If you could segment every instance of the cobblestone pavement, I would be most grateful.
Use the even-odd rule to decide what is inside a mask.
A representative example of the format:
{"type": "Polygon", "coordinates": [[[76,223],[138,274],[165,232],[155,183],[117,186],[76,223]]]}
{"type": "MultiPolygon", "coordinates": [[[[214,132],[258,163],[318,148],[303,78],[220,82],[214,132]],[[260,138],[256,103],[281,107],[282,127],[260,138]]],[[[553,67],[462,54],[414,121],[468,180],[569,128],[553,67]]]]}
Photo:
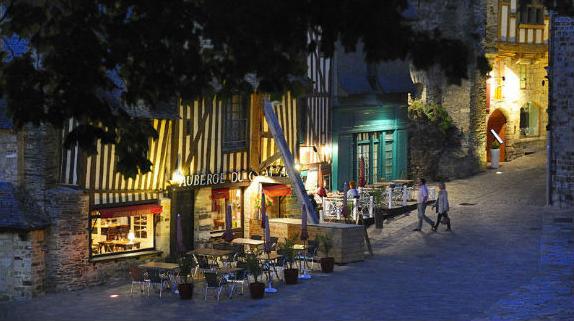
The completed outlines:
{"type": "Polygon", "coordinates": [[[544,155],[539,153],[521,158],[503,166],[498,174],[491,170],[471,178],[446,184],[451,198],[453,233],[444,232],[444,227],[434,234],[426,224],[421,232],[414,232],[416,212],[387,222],[383,230],[369,229],[375,255],[362,262],[336,267],[336,272],[329,275],[315,273],[313,279],[294,286],[275,285],[280,291],[259,301],[239,296],[216,303],[213,298],[203,301],[201,284],[197,284],[193,301],[182,301],[169,293],[162,299],[137,295],[130,297],[126,280],[115,286],[110,284],[76,292],[51,294],[26,302],[0,303],[0,320],[262,320],[562,320],[574,320],[574,252],[573,211],[561,211],[544,208],[544,155]]]}

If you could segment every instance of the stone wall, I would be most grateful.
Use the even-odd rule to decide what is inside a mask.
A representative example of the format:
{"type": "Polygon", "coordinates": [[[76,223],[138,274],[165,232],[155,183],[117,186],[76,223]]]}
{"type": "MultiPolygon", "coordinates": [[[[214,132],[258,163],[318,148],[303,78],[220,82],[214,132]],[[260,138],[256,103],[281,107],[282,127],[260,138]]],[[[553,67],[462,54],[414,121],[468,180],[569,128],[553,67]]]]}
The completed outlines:
{"type": "Polygon", "coordinates": [[[551,24],[552,26],[550,39],[551,43],[550,72],[550,80],[551,84],[550,93],[549,125],[550,131],[550,174],[551,180],[550,187],[550,201],[553,206],[565,208],[574,207],[574,89],[574,65],[571,60],[574,55],[574,18],[568,17],[555,17],[551,24]]]}
{"type": "Polygon", "coordinates": [[[10,130],[0,129],[0,181],[3,181],[12,183],[16,183],[17,177],[17,142],[16,135],[10,130]]]}
{"type": "Polygon", "coordinates": [[[17,137],[18,143],[18,151],[17,164],[18,176],[17,180],[18,186],[24,188],[40,209],[44,209],[46,198],[46,191],[58,183],[60,156],[60,136],[56,130],[47,125],[41,125],[37,127],[27,125],[24,129],[20,130],[17,137]]]}
{"type": "Polygon", "coordinates": [[[28,232],[0,232],[0,301],[14,299],[14,300],[25,299],[29,299],[44,292],[46,279],[45,262],[46,242],[44,230],[37,230],[28,232]]]}
{"type": "MultiPolygon", "coordinates": [[[[483,45],[486,23],[486,0],[456,0],[442,1],[422,0],[414,4],[419,19],[416,23],[416,27],[423,30],[430,30],[439,29],[445,37],[459,39],[466,43],[470,50],[468,72],[468,79],[462,81],[460,85],[454,85],[448,84],[441,70],[437,66],[426,71],[412,70],[411,75],[414,83],[421,85],[422,90],[417,98],[425,102],[442,105],[453,119],[455,126],[462,132],[460,148],[452,148],[440,159],[435,177],[454,178],[470,176],[482,170],[486,164],[485,144],[486,140],[485,114],[486,84],[485,77],[480,75],[475,62],[477,58],[484,50],[483,45]]],[[[411,176],[416,174],[416,169],[428,166],[429,159],[420,159],[419,154],[410,152],[409,163],[411,176]]]]}
{"type": "Polygon", "coordinates": [[[87,194],[79,190],[66,187],[58,187],[47,191],[46,213],[50,216],[52,223],[48,230],[48,251],[47,270],[49,277],[48,288],[58,290],[73,290],[82,288],[88,285],[89,272],[88,263],[89,253],[88,236],[88,217],[89,203],[87,194]]]}
{"type": "MultiPolygon", "coordinates": [[[[364,226],[356,225],[333,223],[324,223],[322,224],[308,224],[308,228],[309,240],[314,240],[317,235],[328,235],[331,239],[333,246],[329,255],[335,258],[335,263],[342,264],[360,261],[364,260],[365,245],[364,234],[364,226]]],[[[278,237],[281,243],[287,238],[291,239],[296,238],[296,243],[304,243],[297,238],[300,234],[301,230],[300,220],[296,219],[274,219],[270,221],[270,232],[271,236],[278,237]]],[[[319,251],[318,256],[323,256],[326,254],[319,251]]]]}

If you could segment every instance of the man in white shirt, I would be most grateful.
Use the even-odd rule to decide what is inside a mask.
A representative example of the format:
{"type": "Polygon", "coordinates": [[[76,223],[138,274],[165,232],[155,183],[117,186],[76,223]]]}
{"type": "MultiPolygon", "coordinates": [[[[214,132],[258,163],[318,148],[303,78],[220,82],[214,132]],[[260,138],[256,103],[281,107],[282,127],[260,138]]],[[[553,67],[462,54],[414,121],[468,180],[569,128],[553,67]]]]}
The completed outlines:
{"type": "Polygon", "coordinates": [[[418,184],[419,189],[418,192],[418,196],[417,200],[418,202],[417,206],[418,214],[418,223],[417,227],[412,231],[421,231],[423,222],[423,220],[425,221],[433,227],[435,223],[429,218],[425,214],[429,193],[426,185],[426,181],[424,178],[420,178],[418,184]]]}

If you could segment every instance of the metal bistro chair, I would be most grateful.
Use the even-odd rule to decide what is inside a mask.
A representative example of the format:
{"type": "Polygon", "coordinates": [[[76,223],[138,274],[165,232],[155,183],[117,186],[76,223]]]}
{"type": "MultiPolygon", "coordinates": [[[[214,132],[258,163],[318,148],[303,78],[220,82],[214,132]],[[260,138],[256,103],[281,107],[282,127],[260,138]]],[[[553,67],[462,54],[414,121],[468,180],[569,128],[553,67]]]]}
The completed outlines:
{"type": "Polygon", "coordinates": [[[155,269],[148,271],[150,286],[148,286],[148,295],[149,297],[150,289],[151,287],[157,285],[159,286],[159,293],[160,299],[162,296],[162,292],[165,285],[169,285],[169,279],[166,274],[160,273],[160,271],[156,269],[155,269]]]}
{"type": "Polygon", "coordinates": [[[146,277],[146,272],[143,270],[135,266],[131,266],[130,268],[129,266],[129,273],[131,280],[130,295],[134,294],[133,293],[133,289],[134,285],[139,285],[140,287],[140,291],[142,294],[147,286],[148,290],[152,282],[146,277]]]}
{"type": "MultiPolygon", "coordinates": [[[[217,301],[219,302],[220,297],[221,293],[224,288],[228,289],[228,283],[226,279],[215,271],[205,271],[204,274],[205,281],[204,296],[204,301],[208,300],[207,299],[208,290],[211,289],[215,290],[216,292],[217,301]]],[[[228,298],[231,298],[232,292],[231,290],[228,298]]]]}
{"type": "Polygon", "coordinates": [[[216,265],[211,264],[206,256],[200,255],[196,255],[194,254],[193,256],[195,264],[195,267],[193,273],[193,277],[194,279],[199,271],[203,273],[214,270],[216,267],[216,265]]]}
{"type": "MultiPolygon", "coordinates": [[[[241,295],[245,294],[244,293],[244,287],[246,283],[247,285],[249,281],[248,278],[247,265],[245,262],[239,261],[237,263],[237,268],[238,268],[242,269],[227,277],[228,282],[233,284],[233,285],[237,284],[241,285],[241,295]]],[[[233,290],[236,288],[233,286],[231,290],[230,297],[232,296],[233,290]]]]}
{"type": "Polygon", "coordinates": [[[315,259],[317,254],[318,246],[317,242],[314,240],[308,240],[307,242],[307,246],[305,252],[299,253],[294,259],[298,260],[303,263],[306,267],[308,262],[312,263],[311,264],[311,270],[313,270],[314,264],[317,263],[315,259]]]}

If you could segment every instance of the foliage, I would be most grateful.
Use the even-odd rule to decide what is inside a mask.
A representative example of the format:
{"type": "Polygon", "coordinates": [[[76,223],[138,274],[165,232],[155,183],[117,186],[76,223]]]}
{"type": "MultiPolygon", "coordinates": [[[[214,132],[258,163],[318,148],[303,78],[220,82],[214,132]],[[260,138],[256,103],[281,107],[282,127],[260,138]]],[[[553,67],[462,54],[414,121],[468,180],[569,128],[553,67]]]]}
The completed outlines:
{"type": "Polygon", "coordinates": [[[329,235],[325,234],[319,234],[315,237],[319,245],[320,250],[324,253],[326,257],[329,257],[329,253],[333,246],[332,241],[332,240],[329,235]]]}
{"type": "Polygon", "coordinates": [[[490,148],[493,149],[499,149],[500,147],[500,143],[496,140],[494,140],[491,144],[490,148]]]}
{"type": "MultiPolygon", "coordinates": [[[[273,199],[270,197],[266,197],[265,200],[266,200],[265,202],[266,208],[269,208],[273,206],[273,199]]],[[[261,197],[257,197],[255,200],[255,206],[257,209],[261,209],[261,197]]]]}
{"type": "Polygon", "coordinates": [[[452,151],[461,146],[461,133],[455,125],[452,119],[444,107],[440,105],[432,103],[424,103],[420,101],[414,101],[409,108],[409,142],[411,153],[411,159],[424,160],[424,166],[417,175],[424,177],[430,177],[437,178],[438,168],[441,156],[448,151],[452,151]]]}
{"type": "Polygon", "coordinates": [[[193,257],[189,256],[183,256],[178,259],[179,271],[179,276],[178,281],[180,284],[187,283],[191,283],[193,279],[188,276],[191,274],[194,264],[193,257]]]}
{"type": "Polygon", "coordinates": [[[284,242],[280,243],[279,244],[279,251],[281,255],[283,255],[285,261],[288,265],[290,269],[294,268],[295,259],[296,255],[294,247],[295,246],[298,235],[295,236],[289,239],[286,238],[284,242]]]}
{"type": "Polygon", "coordinates": [[[246,255],[246,264],[248,273],[249,273],[254,276],[254,280],[257,284],[258,281],[258,277],[262,274],[262,269],[258,258],[256,254],[252,253],[250,253],[246,255]]]}
{"type": "Polygon", "coordinates": [[[420,100],[415,100],[409,107],[409,118],[415,120],[420,119],[424,121],[427,121],[435,125],[441,132],[446,134],[446,132],[454,126],[452,119],[444,107],[440,105],[433,103],[425,103],[420,100]]]}
{"type": "Polygon", "coordinates": [[[364,44],[365,58],[369,63],[408,58],[418,70],[439,65],[450,82],[457,83],[467,75],[470,54],[463,41],[445,38],[438,30],[424,31],[415,30],[404,14],[408,0],[274,0],[250,0],[244,1],[222,0],[174,0],[169,2],[125,0],[6,0],[3,13],[0,17],[2,39],[16,35],[29,41],[30,50],[3,63],[0,69],[0,91],[7,103],[9,113],[18,129],[27,124],[48,123],[60,129],[72,116],[82,124],[66,137],[65,146],[76,144],[89,153],[94,153],[98,138],[105,144],[115,144],[119,171],[129,177],[149,171],[152,165],[147,158],[149,140],[157,135],[149,122],[136,120],[132,110],[140,108],[159,110],[174,106],[178,97],[187,100],[216,94],[225,96],[231,92],[251,92],[255,90],[275,94],[290,90],[297,94],[308,88],[306,78],[306,56],[317,49],[328,57],[332,56],[337,41],[348,51],[353,51],[359,40],[364,44]],[[308,31],[321,35],[319,41],[309,41],[308,31]]]}

